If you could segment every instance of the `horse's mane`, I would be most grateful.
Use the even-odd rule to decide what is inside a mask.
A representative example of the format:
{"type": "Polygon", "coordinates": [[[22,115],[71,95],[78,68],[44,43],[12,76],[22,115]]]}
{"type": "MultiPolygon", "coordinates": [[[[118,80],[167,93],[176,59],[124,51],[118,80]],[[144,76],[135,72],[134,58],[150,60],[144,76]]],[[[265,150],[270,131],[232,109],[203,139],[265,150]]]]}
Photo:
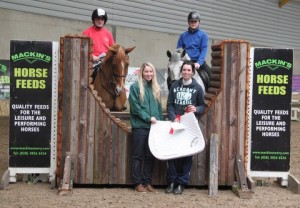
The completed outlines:
{"type": "Polygon", "coordinates": [[[190,60],[190,58],[186,52],[183,48],[180,48],[176,49],[173,51],[171,53],[170,61],[176,62],[177,61],[181,61],[190,60]]]}
{"type": "Polygon", "coordinates": [[[114,53],[117,56],[115,57],[117,61],[118,60],[122,59],[125,55],[125,53],[121,53],[120,51],[123,47],[116,43],[114,44],[108,48],[108,51],[104,61],[103,61],[104,63],[111,58],[114,53]]]}
{"type": "Polygon", "coordinates": [[[118,44],[116,43],[114,44],[108,48],[110,52],[111,50],[114,51],[120,48],[121,46],[118,44]]]}

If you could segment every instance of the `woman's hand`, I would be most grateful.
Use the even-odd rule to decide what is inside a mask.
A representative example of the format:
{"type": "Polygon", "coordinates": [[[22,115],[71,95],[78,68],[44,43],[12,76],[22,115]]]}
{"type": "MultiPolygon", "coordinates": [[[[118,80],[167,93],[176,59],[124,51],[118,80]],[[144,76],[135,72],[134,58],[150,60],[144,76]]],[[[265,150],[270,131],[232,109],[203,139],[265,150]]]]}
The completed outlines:
{"type": "Polygon", "coordinates": [[[157,121],[155,117],[151,117],[150,122],[151,120],[151,124],[156,124],[157,121]]]}
{"type": "Polygon", "coordinates": [[[180,124],[180,120],[178,118],[174,118],[176,119],[172,122],[179,122],[180,124]]]}
{"type": "Polygon", "coordinates": [[[193,105],[189,105],[185,108],[187,108],[186,112],[196,112],[196,107],[193,105]]]}
{"type": "Polygon", "coordinates": [[[97,56],[93,55],[92,56],[92,61],[93,63],[97,63],[99,60],[97,56]]]}
{"type": "Polygon", "coordinates": [[[200,64],[198,63],[194,63],[195,67],[196,70],[200,68],[200,64]]]}

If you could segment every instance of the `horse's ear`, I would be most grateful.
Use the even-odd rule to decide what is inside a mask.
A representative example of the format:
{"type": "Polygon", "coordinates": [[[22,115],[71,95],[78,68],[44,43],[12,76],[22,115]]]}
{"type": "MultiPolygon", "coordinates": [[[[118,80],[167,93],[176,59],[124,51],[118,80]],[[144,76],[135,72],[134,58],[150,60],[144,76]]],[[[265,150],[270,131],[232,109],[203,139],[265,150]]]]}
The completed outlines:
{"type": "Polygon", "coordinates": [[[170,59],[171,57],[171,53],[168,49],[167,51],[167,55],[170,59]]]}
{"type": "Polygon", "coordinates": [[[133,46],[135,47],[125,49],[125,53],[127,54],[131,52],[131,51],[135,49],[136,46],[133,46]]]}

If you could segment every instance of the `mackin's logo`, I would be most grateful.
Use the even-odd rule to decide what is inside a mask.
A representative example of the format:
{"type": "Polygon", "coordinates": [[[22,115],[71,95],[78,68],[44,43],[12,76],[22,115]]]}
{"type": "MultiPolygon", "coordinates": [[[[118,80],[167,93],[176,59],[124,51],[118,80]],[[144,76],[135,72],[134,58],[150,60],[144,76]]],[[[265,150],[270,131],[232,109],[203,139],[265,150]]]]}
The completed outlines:
{"type": "Polygon", "coordinates": [[[2,64],[0,64],[0,71],[4,73],[8,72],[7,71],[7,66],[2,64]]]}
{"type": "Polygon", "coordinates": [[[279,68],[280,67],[286,68],[286,69],[290,70],[292,67],[292,63],[284,61],[285,60],[273,59],[267,59],[263,60],[255,62],[255,67],[258,69],[264,67],[268,67],[269,69],[274,71],[275,70],[279,68]]]}
{"type": "Polygon", "coordinates": [[[42,53],[34,52],[20,52],[22,53],[18,53],[11,56],[11,60],[14,62],[21,61],[19,60],[24,60],[29,63],[31,64],[37,61],[42,61],[48,63],[51,61],[51,56],[42,53]]]}

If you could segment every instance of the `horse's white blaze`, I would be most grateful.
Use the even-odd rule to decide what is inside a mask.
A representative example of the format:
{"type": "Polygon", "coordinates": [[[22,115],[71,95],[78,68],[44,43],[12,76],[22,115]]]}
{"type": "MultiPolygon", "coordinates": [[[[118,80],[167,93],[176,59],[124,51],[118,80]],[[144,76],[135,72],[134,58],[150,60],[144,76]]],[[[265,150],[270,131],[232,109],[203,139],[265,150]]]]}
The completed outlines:
{"type": "Polygon", "coordinates": [[[169,68],[171,71],[170,76],[171,74],[171,79],[173,80],[177,80],[181,77],[180,74],[181,76],[180,71],[181,66],[183,63],[183,61],[178,61],[174,62],[170,62],[168,68],[169,66],[169,68]]]}
{"type": "Polygon", "coordinates": [[[121,62],[122,70],[122,79],[121,77],[122,84],[122,86],[124,82],[125,84],[125,66],[124,61],[121,62]]]}

